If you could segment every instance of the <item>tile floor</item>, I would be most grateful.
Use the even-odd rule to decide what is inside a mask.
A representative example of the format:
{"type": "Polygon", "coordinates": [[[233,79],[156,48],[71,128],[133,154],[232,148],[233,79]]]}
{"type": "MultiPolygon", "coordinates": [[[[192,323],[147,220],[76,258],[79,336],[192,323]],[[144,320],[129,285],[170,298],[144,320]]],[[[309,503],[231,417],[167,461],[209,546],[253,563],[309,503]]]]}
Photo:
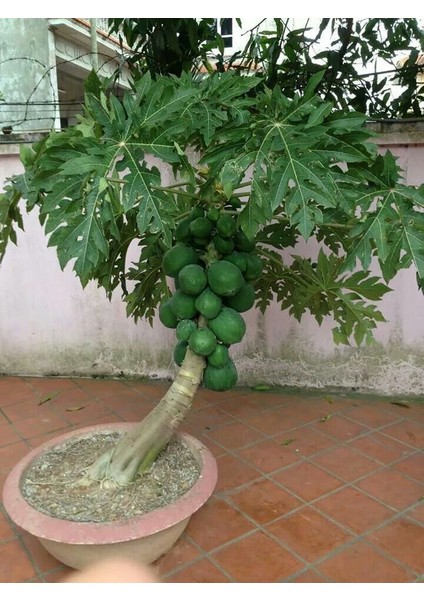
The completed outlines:
{"type": "MultiPolygon", "coordinates": [[[[257,390],[238,388],[226,394],[199,390],[193,409],[182,428],[202,440],[216,456],[219,470],[218,485],[212,498],[192,519],[184,535],[170,553],[158,561],[157,568],[164,582],[424,582],[424,402],[409,400],[407,406],[395,399],[368,397],[353,391],[350,395],[257,390]]],[[[142,419],[170,384],[130,380],[0,377],[0,487],[14,463],[32,448],[61,432],[90,424],[142,419]]],[[[45,552],[36,539],[14,527],[0,506],[0,582],[58,582],[69,570],[45,552]]]]}

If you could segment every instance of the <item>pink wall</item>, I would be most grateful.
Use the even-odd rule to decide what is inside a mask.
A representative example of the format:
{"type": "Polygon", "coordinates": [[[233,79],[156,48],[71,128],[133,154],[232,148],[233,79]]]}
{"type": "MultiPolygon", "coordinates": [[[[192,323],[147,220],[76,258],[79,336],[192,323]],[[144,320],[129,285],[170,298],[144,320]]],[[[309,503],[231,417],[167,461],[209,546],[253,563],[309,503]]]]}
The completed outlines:
{"type": "MultiPolygon", "coordinates": [[[[91,283],[84,291],[70,269],[60,270],[54,249],[48,247],[35,213],[25,218],[25,233],[18,234],[18,247],[10,246],[0,269],[0,373],[42,375],[50,374],[69,375],[117,374],[169,377],[174,371],[171,356],[175,335],[157,322],[152,330],[146,322],[135,324],[125,316],[125,307],[118,292],[111,302],[91,283]]],[[[388,322],[380,325],[375,335],[377,343],[374,347],[360,348],[335,347],[332,338],[332,323],[328,318],[320,329],[312,318],[305,317],[300,324],[273,304],[264,317],[254,310],[247,312],[248,330],[245,340],[233,348],[242,384],[264,383],[289,386],[354,388],[388,394],[420,394],[424,391],[424,297],[417,289],[413,269],[399,274],[391,284],[394,291],[387,295],[380,307],[388,322]]],[[[422,165],[424,157],[424,145],[417,143],[401,145],[390,142],[390,150],[398,156],[408,183],[417,184],[423,181],[422,165]]],[[[0,181],[21,169],[17,155],[0,154],[0,181]]],[[[305,251],[311,251],[310,243],[305,251]]]]}

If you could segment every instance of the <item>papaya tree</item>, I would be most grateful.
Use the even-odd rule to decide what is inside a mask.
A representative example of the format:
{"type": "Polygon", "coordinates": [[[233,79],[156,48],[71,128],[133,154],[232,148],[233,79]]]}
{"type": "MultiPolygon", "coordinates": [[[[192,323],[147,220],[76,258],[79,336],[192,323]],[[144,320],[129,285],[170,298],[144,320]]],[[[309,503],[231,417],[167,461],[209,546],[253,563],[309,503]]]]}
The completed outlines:
{"type": "Polygon", "coordinates": [[[231,357],[231,346],[242,339],[246,328],[243,313],[254,306],[264,312],[272,300],[299,320],[308,311],[320,324],[326,315],[333,318],[335,344],[368,343],[383,317],[376,304],[389,290],[388,284],[399,270],[415,265],[419,282],[424,281],[424,189],[403,184],[399,167],[390,151],[380,156],[365,125],[366,116],[352,110],[340,110],[315,92],[325,71],[312,75],[302,94],[284,95],[279,86],[269,87],[258,77],[246,77],[235,72],[215,73],[207,77],[143,75],[121,99],[105,89],[93,75],[89,78],[83,112],[77,124],[20,150],[25,173],[9,178],[0,200],[0,252],[3,256],[8,241],[16,242],[16,227],[22,227],[21,206],[29,211],[36,207],[50,246],[55,247],[62,270],[69,263],[83,286],[94,280],[110,297],[121,289],[128,316],[152,322],[156,313],[163,324],[176,330],[174,357],[179,367],[172,385],[157,406],[107,453],[99,457],[87,471],[82,484],[101,480],[108,485],[125,485],[149,467],[183,421],[200,384],[219,393],[237,384],[237,369],[231,357]],[[298,254],[298,243],[315,237],[320,250],[311,259],[298,254]],[[139,257],[129,264],[126,253],[131,243],[138,241],[139,257]],[[372,259],[378,262],[382,276],[369,272],[372,259]],[[165,182],[164,173],[172,172],[172,182],[165,182]]]}

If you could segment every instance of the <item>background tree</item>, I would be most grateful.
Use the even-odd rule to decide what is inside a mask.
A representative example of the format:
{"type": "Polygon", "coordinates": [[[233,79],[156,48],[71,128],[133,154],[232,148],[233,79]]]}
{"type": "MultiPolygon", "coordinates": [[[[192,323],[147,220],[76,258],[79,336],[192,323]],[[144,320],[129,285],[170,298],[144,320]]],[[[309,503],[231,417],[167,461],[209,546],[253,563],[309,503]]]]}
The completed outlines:
{"type": "Polygon", "coordinates": [[[178,333],[174,357],[181,367],[165,397],[144,420],[90,468],[83,479],[83,485],[104,479],[110,485],[125,484],[149,467],[185,417],[200,382],[217,391],[235,386],[238,376],[228,348],[241,340],[246,330],[242,314],[255,304],[263,312],[273,299],[298,319],[308,310],[320,324],[327,314],[334,318],[334,342],[363,344],[372,340],[372,331],[384,318],[374,303],[389,291],[388,283],[399,270],[415,264],[420,282],[424,277],[424,189],[401,184],[399,168],[390,152],[381,157],[364,126],[367,116],[347,108],[342,109],[319,93],[329,72],[324,68],[314,73],[300,90],[286,95],[279,84],[268,87],[266,77],[246,77],[238,70],[212,72],[208,77],[197,77],[183,70],[182,75],[151,75],[149,70],[137,77],[132,90],[119,99],[92,74],[88,80],[84,109],[78,124],[21,150],[24,174],[10,178],[0,199],[0,252],[3,256],[9,240],[16,242],[16,225],[22,227],[21,199],[27,211],[37,207],[50,246],[55,246],[62,269],[70,262],[83,287],[93,280],[110,296],[120,286],[129,316],[151,320],[158,311],[161,322],[178,333]],[[298,243],[313,237],[320,243],[315,257],[305,258],[296,253],[298,243]],[[163,172],[151,159],[171,169],[176,183],[164,185],[163,172]],[[139,258],[128,265],[127,252],[133,240],[139,243],[139,258]],[[373,257],[379,262],[382,276],[372,275],[369,270],[373,257]]]}
{"type": "MultiPolygon", "coordinates": [[[[337,108],[358,110],[372,117],[392,117],[423,116],[424,85],[417,85],[417,75],[424,72],[424,62],[417,59],[424,50],[424,32],[417,19],[374,18],[370,19],[336,18],[305,20],[304,26],[293,28],[293,19],[276,18],[259,20],[256,26],[245,32],[245,47],[231,54],[225,49],[224,40],[217,31],[215,19],[110,19],[111,31],[119,35],[134,52],[129,61],[134,77],[149,71],[153,78],[158,74],[172,74],[208,72],[235,69],[244,72],[260,74],[263,84],[268,87],[279,85],[284,95],[291,98],[297,93],[303,93],[311,77],[318,72],[324,72],[315,92],[326,100],[331,100],[337,108]],[[393,97],[391,90],[394,84],[402,90],[398,97],[393,97]],[[399,62],[401,56],[405,59],[399,62]]],[[[243,26],[243,19],[236,19],[238,25],[243,26]]]]}

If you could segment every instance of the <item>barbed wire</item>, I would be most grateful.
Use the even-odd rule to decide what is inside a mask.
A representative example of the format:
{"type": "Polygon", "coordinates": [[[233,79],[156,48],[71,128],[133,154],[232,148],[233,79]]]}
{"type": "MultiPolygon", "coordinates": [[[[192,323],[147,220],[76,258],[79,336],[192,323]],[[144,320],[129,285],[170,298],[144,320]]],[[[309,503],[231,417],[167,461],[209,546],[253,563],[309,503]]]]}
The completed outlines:
{"type": "MultiPolygon", "coordinates": [[[[19,57],[10,57],[0,61],[0,72],[3,65],[15,61],[31,61],[41,66],[44,72],[31,91],[27,99],[21,103],[4,101],[0,102],[0,115],[2,111],[1,110],[10,106],[20,106],[25,107],[23,111],[7,109],[7,113],[24,113],[20,119],[10,119],[0,120],[0,128],[9,127],[16,127],[24,124],[42,120],[51,122],[50,126],[46,126],[45,131],[53,129],[56,121],[60,116],[58,109],[65,106],[82,106],[83,101],[75,100],[71,102],[60,101],[58,97],[59,91],[52,79],[52,75],[53,71],[66,64],[75,63],[80,60],[87,57],[97,56],[103,63],[94,71],[99,75],[107,64],[112,62],[117,63],[115,71],[111,76],[114,80],[116,87],[119,88],[120,86],[117,80],[122,72],[122,68],[126,61],[125,56],[118,53],[114,56],[109,56],[102,53],[85,52],[69,59],[62,59],[49,66],[46,65],[36,58],[23,56],[19,57]],[[53,98],[53,101],[32,101],[32,99],[40,87],[46,79],[50,88],[50,92],[53,98]],[[36,116],[31,116],[30,107],[50,106],[48,107],[55,110],[53,115],[40,117],[36,116]]],[[[37,108],[38,115],[41,108],[37,108]]]]}

